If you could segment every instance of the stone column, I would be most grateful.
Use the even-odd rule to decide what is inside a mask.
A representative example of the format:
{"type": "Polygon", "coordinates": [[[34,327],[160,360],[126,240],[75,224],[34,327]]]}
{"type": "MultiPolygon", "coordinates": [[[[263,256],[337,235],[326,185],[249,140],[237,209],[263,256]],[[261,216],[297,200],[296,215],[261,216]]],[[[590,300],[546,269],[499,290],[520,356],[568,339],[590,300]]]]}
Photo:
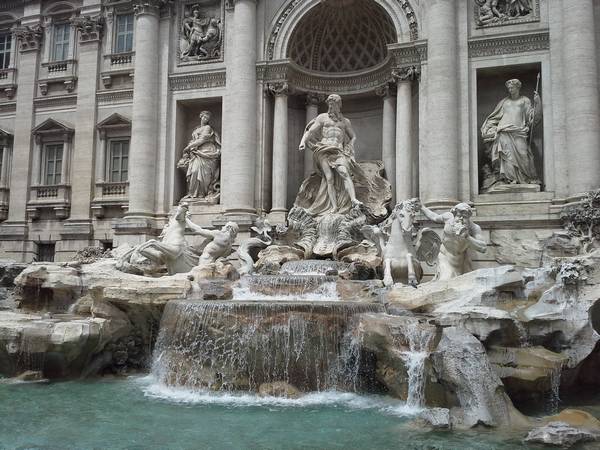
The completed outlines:
{"type": "Polygon", "coordinates": [[[396,143],[396,114],[394,85],[387,84],[375,90],[377,95],[383,98],[382,140],[382,159],[384,164],[386,176],[392,187],[392,204],[395,204],[396,198],[396,186],[397,182],[396,173],[396,159],[395,155],[396,143]]]}
{"type": "MultiPolygon", "coordinates": [[[[323,100],[323,96],[316,94],[307,94],[306,99],[306,115],[305,124],[307,124],[318,116],[318,107],[319,103],[323,100]]],[[[314,171],[313,154],[310,150],[304,150],[304,180],[314,171]]]]}
{"type": "Polygon", "coordinates": [[[129,159],[129,206],[128,217],[144,216],[149,217],[153,216],[154,212],[156,177],[155,169],[157,157],[158,139],[158,99],[156,92],[158,85],[159,64],[158,43],[160,9],[164,2],[160,0],[134,0],[135,24],[135,44],[136,60],[134,72],[131,141],[129,159]]]}
{"type": "Polygon", "coordinates": [[[427,60],[428,66],[427,95],[428,99],[427,118],[429,125],[427,146],[420,156],[420,165],[421,197],[424,202],[432,206],[446,207],[457,202],[458,190],[459,124],[458,65],[459,60],[458,49],[456,2],[444,0],[431,0],[427,2],[428,38],[428,53],[427,60]]]}
{"type": "Polygon", "coordinates": [[[223,113],[223,128],[228,130],[224,135],[221,177],[221,203],[225,206],[226,214],[240,216],[241,221],[256,213],[254,202],[257,143],[257,96],[256,63],[257,23],[256,0],[229,0],[230,7],[233,11],[228,29],[229,39],[226,54],[226,82],[227,92],[224,98],[223,113]]]}
{"type": "Polygon", "coordinates": [[[395,149],[396,151],[395,159],[396,167],[396,200],[400,201],[412,198],[414,196],[413,187],[413,168],[414,164],[413,141],[413,131],[412,122],[413,118],[412,101],[412,85],[419,75],[419,70],[415,67],[408,67],[394,70],[393,76],[397,81],[396,133],[395,149]]]}
{"type": "Polygon", "coordinates": [[[558,151],[566,151],[570,153],[568,170],[569,180],[569,194],[573,196],[600,187],[600,107],[598,71],[597,63],[598,53],[595,40],[594,17],[594,2],[590,0],[563,0],[563,24],[562,37],[564,57],[564,71],[563,82],[566,108],[566,148],[558,151]]]}
{"type": "Polygon", "coordinates": [[[269,85],[269,91],[275,96],[274,115],[273,144],[272,205],[270,217],[273,223],[284,223],[287,210],[286,205],[287,200],[288,164],[288,97],[289,89],[287,83],[277,83],[269,85]]]}
{"type": "MultiPolygon", "coordinates": [[[[97,78],[99,62],[99,52],[103,26],[100,15],[93,17],[78,16],[71,21],[79,33],[79,50],[78,67],[79,75],[77,90],[77,111],[75,127],[76,132],[72,156],[71,197],[71,210],[69,222],[80,222],[79,228],[83,226],[82,222],[90,222],[90,207],[94,181],[94,162],[95,140],[97,78]]],[[[88,225],[88,233],[91,233],[91,225],[88,225]]],[[[64,226],[72,225],[68,223],[64,226]]]]}
{"type": "Polygon", "coordinates": [[[34,125],[33,116],[33,100],[35,93],[37,71],[40,55],[40,49],[43,36],[43,30],[37,22],[33,24],[21,26],[15,29],[14,36],[19,41],[19,49],[18,86],[16,93],[16,107],[14,131],[13,153],[10,182],[9,207],[8,220],[1,225],[0,232],[0,237],[3,241],[2,246],[5,257],[21,261],[27,261],[32,259],[33,253],[28,255],[26,242],[27,236],[27,226],[26,207],[29,196],[28,190],[31,176],[30,167],[32,163],[32,140],[31,131],[34,125]]]}

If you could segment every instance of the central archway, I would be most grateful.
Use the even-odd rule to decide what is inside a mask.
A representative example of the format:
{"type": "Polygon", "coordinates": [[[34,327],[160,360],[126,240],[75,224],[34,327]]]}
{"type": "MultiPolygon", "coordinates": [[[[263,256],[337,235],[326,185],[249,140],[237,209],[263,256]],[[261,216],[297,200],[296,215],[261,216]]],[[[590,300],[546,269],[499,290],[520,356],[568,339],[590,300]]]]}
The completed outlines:
{"type": "Polygon", "coordinates": [[[300,21],[293,31],[288,47],[287,54],[296,64],[311,71],[333,73],[353,72],[373,67],[383,62],[387,55],[387,45],[397,41],[396,32],[392,21],[383,8],[373,1],[357,0],[331,0],[319,4],[310,10],[300,21]]]}

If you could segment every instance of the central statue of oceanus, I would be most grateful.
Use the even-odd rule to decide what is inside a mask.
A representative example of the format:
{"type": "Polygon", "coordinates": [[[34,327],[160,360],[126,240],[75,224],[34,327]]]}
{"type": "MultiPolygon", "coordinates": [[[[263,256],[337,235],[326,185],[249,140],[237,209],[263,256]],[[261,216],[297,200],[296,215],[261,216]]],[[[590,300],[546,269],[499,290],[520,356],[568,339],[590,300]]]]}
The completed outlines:
{"type": "Polygon", "coordinates": [[[319,115],[307,125],[299,146],[300,151],[312,151],[315,173],[304,181],[300,189],[295,205],[304,209],[311,215],[316,217],[328,214],[347,214],[355,207],[365,207],[366,211],[378,216],[382,213],[376,202],[385,197],[389,189],[382,177],[370,177],[355,159],[355,150],[356,136],[350,121],[341,113],[342,99],[338,94],[331,94],[327,99],[328,111],[319,115]]]}

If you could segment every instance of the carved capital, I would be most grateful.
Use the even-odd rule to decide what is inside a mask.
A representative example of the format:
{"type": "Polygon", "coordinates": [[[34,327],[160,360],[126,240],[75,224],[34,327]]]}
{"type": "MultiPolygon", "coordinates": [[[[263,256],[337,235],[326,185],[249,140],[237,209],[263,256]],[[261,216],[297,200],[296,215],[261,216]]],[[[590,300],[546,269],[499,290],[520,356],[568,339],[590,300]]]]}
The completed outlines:
{"type": "MultiPolygon", "coordinates": [[[[233,10],[235,9],[235,5],[242,0],[225,0],[225,9],[228,10],[233,10]]],[[[257,2],[257,0],[244,0],[246,1],[250,1],[256,4],[257,2]]]]}
{"type": "Polygon", "coordinates": [[[172,4],[172,0],[134,0],[133,3],[134,14],[137,16],[146,14],[155,15],[159,18],[161,11],[161,9],[166,6],[170,6],[172,4]]]}
{"type": "Polygon", "coordinates": [[[316,106],[325,101],[326,97],[324,94],[308,93],[306,96],[306,105],[314,105],[316,106]]]}
{"type": "Polygon", "coordinates": [[[40,24],[32,26],[20,26],[14,27],[12,31],[20,46],[19,48],[21,52],[36,51],[40,49],[44,34],[44,27],[40,24]]]}
{"type": "Polygon", "coordinates": [[[269,93],[275,96],[286,96],[290,94],[291,93],[291,89],[288,84],[289,83],[284,82],[281,82],[277,83],[269,83],[267,87],[269,93]]]}
{"type": "Polygon", "coordinates": [[[375,89],[375,94],[380,97],[385,98],[396,95],[395,84],[391,82],[383,85],[375,89]]]}
{"type": "Polygon", "coordinates": [[[104,26],[104,18],[101,16],[89,17],[91,16],[79,16],[71,18],[71,22],[75,28],[80,32],[80,42],[82,43],[98,41],[101,39],[104,26]]]}
{"type": "Polygon", "coordinates": [[[418,81],[420,78],[420,74],[421,72],[419,67],[415,66],[404,67],[394,68],[392,71],[392,75],[393,79],[397,82],[408,81],[418,81]]]}

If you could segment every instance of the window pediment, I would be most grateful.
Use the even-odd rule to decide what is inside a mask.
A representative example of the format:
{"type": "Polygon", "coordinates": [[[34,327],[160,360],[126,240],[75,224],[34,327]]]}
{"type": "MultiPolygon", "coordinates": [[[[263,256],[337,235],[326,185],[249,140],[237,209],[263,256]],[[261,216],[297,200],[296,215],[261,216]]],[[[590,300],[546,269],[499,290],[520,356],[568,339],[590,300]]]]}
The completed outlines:
{"type": "Polygon", "coordinates": [[[118,113],[114,113],[108,117],[97,124],[97,128],[100,132],[101,139],[105,137],[107,132],[116,131],[123,131],[131,129],[131,120],[126,117],[118,113]]]}
{"type": "Polygon", "coordinates": [[[7,130],[0,128],[0,146],[7,146],[13,139],[13,133],[7,130]]]}
{"type": "Polygon", "coordinates": [[[54,119],[49,118],[34,128],[33,127],[32,134],[35,136],[36,142],[41,142],[44,138],[51,137],[59,137],[63,140],[70,141],[75,130],[71,127],[65,124],[54,119]]]}

